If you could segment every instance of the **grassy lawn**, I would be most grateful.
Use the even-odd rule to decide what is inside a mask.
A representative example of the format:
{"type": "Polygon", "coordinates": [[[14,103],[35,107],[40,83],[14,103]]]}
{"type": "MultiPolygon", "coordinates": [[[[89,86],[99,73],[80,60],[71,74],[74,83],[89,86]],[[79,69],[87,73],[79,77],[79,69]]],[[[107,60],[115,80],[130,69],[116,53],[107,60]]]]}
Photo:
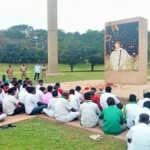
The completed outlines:
{"type": "Polygon", "coordinates": [[[62,125],[53,124],[43,120],[37,119],[32,119],[34,120],[24,121],[26,122],[17,123],[17,127],[16,128],[8,129],[0,129],[0,150],[126,150],[126,145],[125,143],[115,139],[113,139],[107,136],[101,141],[99,142],[89,139],[89,135],[91,135],[91,134],[85,131],[79,130],[81,129],[76,129],[62,125]]]}
{"type": "MultiPolygon", "coordinates": [[[[88,64],[79,64],[75,66],[74,71],[75,72],[70,72],[70,67],[68,65],[60,64],[59,65],[59,69],[60,75],[56,76],[49,76],[48,75],[46,83],[65,82],[69,81],[92,80],[103,80],[104,78],[104,65],[96,65],[95,67],[95,71],[93,72],[90,71],[90,65],[88,64]]],[[[33,80],[34,74],[34,64],[28,64],[27,67],[28,67],[28,71],[27,74],[29,78],[33,80]]],[[[8,67],[8,64],[0,64],[0,79],[3,74],[6,74],[6,71],[8,67]]],[[[21,78],[19,69],[20,65],[13,65],[15,71],[14,76],[18,78],[21,78]]],[[[150,65],[148,68],[148,76],[150,76],[150,65]]],[[[150,81],[150,78],[149,79],[150,81]]]]}
{"type": "MultiPolygon", "coordinates": [[[[70,67],[67,65],[60,64],[59,66],[59,70],[60,74],[59,76],[48,76],[47,79],[47,83],[56,82],[76,81],[83,80],[91,80],[104,79],[104,66],[102,65],[98,65],[95,67],[95,71],[93,72],[90,71],[90,65],[88,64],[80,64],[75,66],[74,71],[75,72],[70,72],[70,67]]],[[[33,79],[34,75],[34,64],[28,64],[28,70],[27,74],[30,79],[33,79]]],[[[4,74],[6,74],[6,71],[8,67],[8,64],[0,64],[0,77],[4,74]]],[[[14,76],[18,78],[21,78],[19,69],[20,65],[13,65],[15,71],[14,76]]]]}

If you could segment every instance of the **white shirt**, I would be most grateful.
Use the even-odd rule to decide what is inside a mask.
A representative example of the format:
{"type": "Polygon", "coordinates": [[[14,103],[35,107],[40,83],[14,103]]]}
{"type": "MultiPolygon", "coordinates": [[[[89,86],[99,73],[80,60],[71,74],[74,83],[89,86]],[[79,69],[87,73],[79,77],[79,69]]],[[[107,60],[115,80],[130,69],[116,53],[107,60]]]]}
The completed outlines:
{"type": "Polygon", "coordinates": [[[28,93],[27,94],[25,98],[25,111],[27,114],[31,114],[31,112],[32,112],[34,108],[38,106],[37,103],[38,99],[37,101],[36,95],[28,93]]]}
{"type": "MultiPolygon", "coordinates": [[[[135,119],[135,125],[139,124],[139,116],[144,113],[148,114],[150,118],[150,109],[149,109],[145,107],[144,108],[140,108],[140,109],[135,119]]],[[[150,124],[149,125],[150,127],[150,124]]]]}
{"type": "Polygon", "coordinates": [[[6,95],[3,90],[1,94],[0,92],[0,101],[1,105],[4,98],[6,95]]]}
{"type": "Polygon", "coordinates": [[[144,104],[146,101],[150,101],[150,99],[149,98],[145,98],[140,100],[139,100],[137,104],[142,108],[144,104]]]}
{"type": "Polygon", "coordinates": [[[132,127],[129,131],[127,135],[127,139],[131,139],[132,140],[131,143],[128,143],[128,150],[150,150],[150,127],[143,123],[141,123],[137,125],[132,127]]]}
{"type": "Polygon", "coordinates": [[[53,98],[49,101],[48,106],[48,108],[44,110],[47,110],[45,112],[48,116],[53,117],[55,117],[55,103],[60,99],[58,98],[53,98]]]}
{"type": "Polygon", "coordinates": [[[19,101],[17,101],[19,100],[14,97],[16,96],[6,95],[4,98],[2,104],[3,102],[3,113],[6,113],[8,115],[13,115],[14,111],[16,108],[16,103],[17,105],[19,101]]]}
{"type": "Polygon", "coordinates": [[[100,113],[98,106],[94,103],[92,102],[83,102],[85,103],[81,104],[80,108],[81,118],[81,125],[85,127],[93,127],[97,125],[98,123],[99,118],[98,117],[100,113]]]}
{"type": "Polygon", "coordinates": [[[84,100],[84,98],[82,94],[80,92],[76,91],[75,92],[75,96],[77,96],[77,98],[78,98],[80,102],[84,100]]]}
{"type": "Polygon", "coordinates": [[[71,107],[69,102],[67,102],[69,101],[63,98],[59,98],[55,104],[55,116],[56,120],[62,121],[65,122],[66,116],[69,114],[72,107],[71,107]]]}
{"type": "Polygon", "coordinates": [[[72,107],[73,108],[76,110],[79,110],[80,108],[80,102],[77,96],[75,95],[71,95],[69,96],[70,102],[70,104],[72,107]]]}
{"type": "Polygon", "coordinates": [[[38,100],[38,101],[42,102],[42,98],[44,94],[41,90],[36,90],[36,97],[38,100]]]}
{"type": "Polygon", "coordinates": [[[111,93],[105,93],[103,94],[102,94],[100,99],[100,103],[103,109],[107,108],[108,107],[107,100],[110,96],[111,97],[114,98],[115,102],[115,104],[119,104],[120,102],[116,96],[111,93]]]}
{"type": "Polygon", "coordinates": [[[39,91],[42,86],[41,85],[37,85],[36,88],[36,92],[38,89],[39,91]]]}
{"type": "Polygon", "coordinates": [[[40,73],[40,67],[41,69],[40,65],[35,65],[34,69],[35,73],[40,73]]]}
{"type": "Polygon", "coordinates": [[[110,58],[110,63],[112,67],[113,71],[119,71],[119,69],[124,70],[128,69],[127,68],[127,66],[128,62],[131,58],[126,50],[121,48],[119,48],[115,50],[111,53],[110,58]]]}
{"type": "Polygon", "coordinates": [[[127,104],[126,107],[126,112],[127,126],[129,128],[134,125],[134,123],[135,119],[138,114],[140,110],[140,107],[135,103],[129,103],[131,104],[127,104]]]}
{"type": "Polygon", "coordinates": [[[26,88],[25,90],[23,87],[19,93],[18,98],[19,96],[19,102],[23,103],[24,105],[25,101],[25,98],[27,94],[26,88]]]}

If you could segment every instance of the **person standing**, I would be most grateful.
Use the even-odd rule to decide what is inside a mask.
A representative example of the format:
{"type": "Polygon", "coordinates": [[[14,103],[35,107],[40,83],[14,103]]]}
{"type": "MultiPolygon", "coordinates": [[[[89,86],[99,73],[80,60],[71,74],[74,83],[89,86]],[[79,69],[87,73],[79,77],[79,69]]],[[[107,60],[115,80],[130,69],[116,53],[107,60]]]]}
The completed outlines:
{"type": "Polygon", "coordinates": [[[21,73],[21,77],[23,81],[26,77],[26,74],[27,68],[23,63],[20,68],[21,73]]]}
{"type": "Polygon", "coordinates": [[[34,78],[35,81],[39,81],[40,74],[41,68],[39,64],[36,64],[34,68],[35,75],[34,78]]]}
{"type": "Polygon", "coordinates": [[[14,71],[12,66],[10,64],[9,67],[6,72],[8,76],[10,82],[13,78],[13,73],[14,71]]]}
{"type": "Polygon", "coordinates": [[[46,80],[46,74],[47,68],[45,64],[43,64],[41,68],[42,72],[42,80],[46,80]]]}

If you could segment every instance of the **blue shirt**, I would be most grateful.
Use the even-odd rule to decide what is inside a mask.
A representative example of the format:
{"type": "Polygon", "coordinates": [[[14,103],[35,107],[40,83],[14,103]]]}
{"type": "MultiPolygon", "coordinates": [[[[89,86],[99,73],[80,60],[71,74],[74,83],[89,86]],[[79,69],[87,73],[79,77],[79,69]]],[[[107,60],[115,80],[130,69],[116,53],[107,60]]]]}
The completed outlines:
{"type": "Polygon", "coordinates": [[[35,65],[34,69],[35,73],[40,73],[40,65],[35,65]]]}

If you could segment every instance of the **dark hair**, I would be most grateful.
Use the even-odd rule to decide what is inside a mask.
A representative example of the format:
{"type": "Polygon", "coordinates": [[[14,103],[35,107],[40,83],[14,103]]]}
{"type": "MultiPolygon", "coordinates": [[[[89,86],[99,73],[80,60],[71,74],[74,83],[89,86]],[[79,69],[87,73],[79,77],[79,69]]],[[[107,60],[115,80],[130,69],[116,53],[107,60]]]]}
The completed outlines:
{"type": "Polygon", "coordinates": [[[3,75],[2,78],[2,80],[5,84],[6,80],[6,75],[3,75]]]}
{"type": "Polygon", "coordinates": [[[13,94],[15,89],[13,88],[9,88],[8,90],[8,94],[11,94],[9,95],[13,94]]]}
{"type": "Polygon", "coordinates": [[[150,92],[146,92],[145,94],[144,92],[144,98],[150,98],[150,92]]]}
{"type": "Polygon", "coordinates": [[[146,101],[145,103],[144,101],[143,107],[145,107],[149,109],[150,109],[150,101],[146,101]]]}
{"type": "Polygon", "coordinates": [[[72,88],[69,92],[69,94],[73,94],[74,95],[75,94],[75,90],[73,89],[72,88]]]}
{"type": "Polygon", "coordinates": [[[48,86],[47,88],[48,92],[52,92],[53,90],[53,86],[48,86]]]}
{"type": "Polygon", "coordinates": [[[96,92],[97,91],[96,88],[93,87],[92,86],[91,91],[96,92]]]}
{"type": "Polygon", "coordinates": [[[43,80],[39,80],[39,83],[45,82],[43,80]]]}
{"type": "Polygon", "coordinates": [[[39,90],[43,92],[45,91],[45,87],[40,87],[39,90]]]}
{"type": "Polygon", "coordinates": [[[84,99],[87,100],[91,100],[91,92],[86,92],[84,95],[84,99]]]}
{"type": "Polygon", "coordinates": [[[115,105],[115,102],[114,98],[110,97],[108,97],[107,102],[108,106],[115,105]]]}
{"type": "Polygon", "coordinates": [[[140,123],[144,123],[148,124],[149,123],[149,119],[150,119],[148,114],[144,113],[142,113],[141,115],[140,113],[139,120],[140,123]]]}
{"type": "Polygon", "coordinates": [[[105,89],[105,90],[107,93],[111,93],[112,89],[110,86],[107,86],[105,89]]]}
{"type": "Polygon", "coordinates": [[[81,87],[80,86],[76,86],[75,90],[79,92],[80,90],[81,92],[81,87]]]}
{"type": "Polygon", "coordinates": [[[129,101],[132,102],[136,102],[136,95],[132,94],[129,96],[129,101]]]}
{"type": "Polygon", "coordinates": [[[35,87],[27,87],[26,89],[28,93],[32,94],[35,90],[35,87]]]}
{"type": "Polygon", "coordinates": [[[22,85],[22,80],[18,80],[18,83],[22,85]]]}
{"type": "Polygon", "coordinates": [[[27,86],[27,84],[25,82],[23,85],[23,88],[26,88],[27,86]]]}
{"type": "Polygon", "coordinates": [[[9,86],[9,84],[7,83],[5,83],[4,86],[9,86]]]}
{"type": "Polygon", "coordinates": [[[60,87],[60,83],[56,83],[55,86],[57,86],[59,88],[60,87]]]}
{"type": "Polygon", "coordinates": [[[52,92],[52,96],[55,97],[59,96],[58,95],[58,91],[56,90],[52,92]]]}
{"type": "Polygon", "coordinates": [[[69,95],[69,93],[65,92],[64,92],[62,96],[66,99],[68,99],[69,95]]]}
{"type": "Polygon", "coordinates": [[[118,105],[117,103],[117,109],[118,107],[121,111],[123,108],[123,106],[120,102],[118,105]]]}

